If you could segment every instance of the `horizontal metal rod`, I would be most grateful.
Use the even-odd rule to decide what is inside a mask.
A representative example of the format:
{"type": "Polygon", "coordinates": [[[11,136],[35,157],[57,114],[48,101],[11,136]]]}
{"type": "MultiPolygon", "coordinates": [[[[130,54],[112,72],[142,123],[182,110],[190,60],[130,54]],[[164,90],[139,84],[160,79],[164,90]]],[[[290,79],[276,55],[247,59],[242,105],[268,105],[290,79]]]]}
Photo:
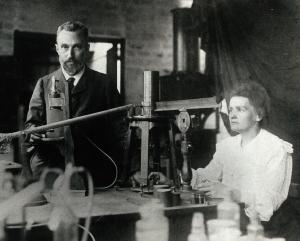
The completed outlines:
{"type": "Polygon", "coordinates": [[[178,100],[172,101],[162,101],[156,102],[156,107],[155,112],[172,111],[177,111],[184,108],[185,109],[189,110],[190,109],[200,109],[211,108],[215,108],[219,107],[219,106],[216,101],[216,97],[214,96],[210,97],[193,99],[178,100]]]}
{"type": "Polygon", "coordinates": [[[23,135],[26,135],[35,133],[42,132],[52,129],[68,125],[72,125],[81,122],[100,117],[105,115],[112,114],[118,112],[124,111],[129,109],[134,105],[130,104],[128,105],[122,106],[102,111],[77,117],[72,118],[39,126],[15,132],[9,133],[0,133],[0,141],[6,138],[10,139],[19,137],[23,135]]]}

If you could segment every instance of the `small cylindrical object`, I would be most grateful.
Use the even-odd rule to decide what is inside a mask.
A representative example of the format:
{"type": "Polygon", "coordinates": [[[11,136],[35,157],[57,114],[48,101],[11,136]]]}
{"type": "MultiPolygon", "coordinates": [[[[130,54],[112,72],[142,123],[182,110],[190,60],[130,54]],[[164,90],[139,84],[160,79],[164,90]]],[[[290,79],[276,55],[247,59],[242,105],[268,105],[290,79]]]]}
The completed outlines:
{"type": "Polygon", "coordinates": [[[144,204],[140,209],[140,213],[141,219],[136,222],[135,231],[136,231],[135,236],[135,241],[165,241],[169,240],[168,234],[169,232],[169,225],[168,220],[164,213],[162,204],[156,199],[152,199],[151,201],[144,204]]]}
{"type": "Polygon", "coordinates": [[[188,237],[188,241],[207,241],[207,238],[205,234],[204,218],[202,213],[198,212],[194,213],[193,215],[191,227],[191,232],[188,237]]]}
{"type": "Polygon", "coordinates": [[[70,208],[66,205],[64,206],[58,206],[54,208],[51,214],[50,219],[48,225],[49,229],[53,231],[53,240],[56,241],[78,241],[79,239],[78,226],[77,227],[78,220],[76,216],[70,208]]]}
{"type": "Polygon", "coordinates": [[[172,202],[171,189],[167,188],[169,189],[157,189],[157,193],[159,198],[161,202],[166,207],[170,207],[172,206],[172,202]]]}
{"type": "Polygon", "coordinates": [[[196,192],[192,194],[192,203],[197,204],[204,204],[208,203],[206,201],[206,197],[204,192],[196,192]]]}
{"type": "Polygon", "coordinates": [[[211,241],[218,241],[222,240],[227,241],[238,240],[241,234],[240,230],[236,227],[236,223],[234,220],[220,219],[211,219],[206,222],[207,226],[208,239],[211,241]]]}
{"type": "Polygon", "coordinates": [[[155,198],[159,198],[157,191],[159,189],[168,189],[169,187],[169,185],[165,184],[156,184],[158,185],[153,185],[153,195],[155,198]]]}
{"type": "Polygon", "coordinates": [[[233,194],[231,190],[224,193],[224,200],[217,205],[217,215],[218,219],[222,219],[231,220],[235,221],[238,228],[240,228],[240,207],[238,203],[236,203],[233,199],[233,194]]]}
{"type": "Polygon", "coordinates": [[[0,241],[5,241],[5,237],[6,237],[4,229],[5,226],[4,221],[1,220],[0,223],[0,241]]]}
{"type": "Polygon", "coordinates": [[[172,191],[172,206],[178,206],[182,203],[181,202],[180,192],[174,191],[172,191]]]}
{"type": "Polygon", "coordinates": [[[159,72],[157,71],[144,71],[144,90],[143,109],[143,115],[146,116],[152,116],[154,112],[155,106],[155,102],[158,101],[159,91],[159,72]]]}
{"type": "MultiPolygon", "coordinates": [[[[53,75],[51,78],[51,85],[48,96],[48,107],[46,111],[47,111],[47,124],[56,122],[64,120],[65,98],[64,94],[58,89],[58,79],[57,81],[53,75]]],[[[56,138],[63,137],[63,133],[64,128],[63,127],[59,127],[47,132],[47,137],[50,138],[56,138]]]]}

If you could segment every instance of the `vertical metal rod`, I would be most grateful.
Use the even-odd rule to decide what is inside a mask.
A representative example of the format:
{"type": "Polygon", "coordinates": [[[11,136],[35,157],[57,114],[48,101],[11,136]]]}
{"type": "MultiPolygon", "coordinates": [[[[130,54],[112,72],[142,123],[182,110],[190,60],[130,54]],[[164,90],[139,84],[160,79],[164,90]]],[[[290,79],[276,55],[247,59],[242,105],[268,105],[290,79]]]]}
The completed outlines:
{"type": "Polygon", "coordinates": [[[144,90],[143,109],[143,115],[150,117],[154,114],[155,104],[157,100],[158,102],[159,90],[159,72],[157,71],[144,71],[144,90]]]}
{"type": "Polygon", "coordinates": [[[146,186],[149,172],[149,136],[150,126],[150,122],[146,121],[143,122],[141,122],[140,127],[142,132],[141,139],[141,183],[142,181],[141,186],[146,186]]]}

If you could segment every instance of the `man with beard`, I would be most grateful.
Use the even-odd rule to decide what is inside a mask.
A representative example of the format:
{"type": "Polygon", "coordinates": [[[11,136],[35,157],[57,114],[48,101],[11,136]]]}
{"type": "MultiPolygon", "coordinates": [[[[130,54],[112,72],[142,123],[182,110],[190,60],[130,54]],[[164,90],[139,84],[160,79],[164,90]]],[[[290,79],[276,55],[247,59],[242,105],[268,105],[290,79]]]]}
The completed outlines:
{"type": "MultiPolygon", "coordinates": [[[[85,64],[87,55],[89,48],[87,27],[77,21],[71,21],[65,23],[58,27],[56,41],[56,50],[58,54],[60,64],[60,68],[54,72],[38,80],[31,98],[25,126],[31,128],[53,122],[53,104],[60,105],[63,110],[64,115],[64,119],[76,117],[101,111],[119,106],[120,102],[119,94],[116,88],[106,75],[89,69],[85,64]],[[51,102],[50,97],[54,89],[59,93],[62,101],[51,102]]],[[[30,173],[34,179],[38,179],[45,167],[58,167],[64,170],[66,163],[70,162],[78,166],[83,166],[91,172],[96,186],[107,186],[113,182],[117,173],[116,166],[106,154],[112,157],[117,166],[120,167],[116,153],[121,153],[124,126],[121,115],[111,115],[98,118],[63,128],[61,136],[57,136],[53,139],[53,132],[31,134],[27,139],[29,146],[27,150],[30,173]]]]}

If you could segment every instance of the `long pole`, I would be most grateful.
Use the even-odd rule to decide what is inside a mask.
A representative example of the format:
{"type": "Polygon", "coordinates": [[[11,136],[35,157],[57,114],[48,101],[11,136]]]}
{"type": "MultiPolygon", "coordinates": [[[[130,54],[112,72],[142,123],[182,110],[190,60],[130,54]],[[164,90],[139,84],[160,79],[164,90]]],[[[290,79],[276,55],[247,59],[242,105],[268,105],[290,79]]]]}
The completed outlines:
{"type": "Polygon", "coordinates": [[[102,111],[90,114],[72,118],[48,124],[19,131],[10,133],[0,133],[0,141],[4,139],[11,139],[20,137],[20,136],[34,133],[43,132],[52,129],[68,125],[76,124],[77,123],[96,118],[106,115],[111,114],[122,111],[124,111],[129,109],[134,105],[130,104],[128,105],[122,106],[102,111]]]}

